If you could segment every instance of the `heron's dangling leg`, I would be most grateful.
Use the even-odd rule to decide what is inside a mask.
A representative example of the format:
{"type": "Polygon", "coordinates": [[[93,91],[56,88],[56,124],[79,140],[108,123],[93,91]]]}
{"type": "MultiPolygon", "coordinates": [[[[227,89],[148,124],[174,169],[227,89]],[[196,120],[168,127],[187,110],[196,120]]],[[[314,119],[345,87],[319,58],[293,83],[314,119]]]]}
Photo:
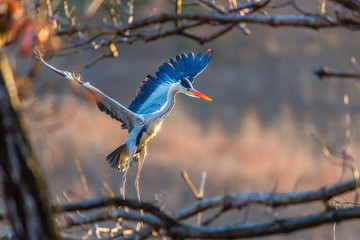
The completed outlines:
{"type": "Polygon", "coordinates": [[[125,188],[126,178],[127,172],[129,168],[127,165],[122,179],[122,194],[124,201],[125,199],[125,188]]]}
{"type": "Polygon", "coordinates": [[[122,181],[122,191],[123,199],[125,199],[125,190],[126,178],[129,167],[130,169],[130,164],[134,155],[135,151],[135,149],[129,149],[129,153],[127,162],[125,170],[122,181]]]}
{"type": "Polygon", "coordinates": [[[146,146],[140,151],[139,156],[139,158],[138,169],[135,181],[135,183],[137,194],[138,201],[141,202],[139,187],[139,180],[140,174],[144,161],[146,153],[146,146]]]}

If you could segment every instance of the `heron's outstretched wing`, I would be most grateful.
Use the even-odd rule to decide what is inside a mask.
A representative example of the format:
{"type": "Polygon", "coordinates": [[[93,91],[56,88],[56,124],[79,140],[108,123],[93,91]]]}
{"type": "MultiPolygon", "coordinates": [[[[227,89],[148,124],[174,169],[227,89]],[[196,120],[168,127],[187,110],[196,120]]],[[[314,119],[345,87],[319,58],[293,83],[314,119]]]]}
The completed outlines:
{"type": "Polygon", "coordinates": [[[182,77],[187,79],[191,82],[193,82],[196,76],[200,74],[207,66],[211,58],[213,52],[209,49],[204,54],[201,52],[196,55],[196,58],[192,52],[187,55],[184,53],[175,57],[175,59],[169,59],[169,61],[160,66],[158,72],[155,73],[155,76],[148,75],[146,79],[142,83],[138,91],[134,100],[130,105],[128,109],[139,114],[145,114],[154,112],[160,110],[162,106],[166,103],[167,98],[167,94],[171,86],[175,83],[180,82],[182,77]]]}
{"type": "Polygon", "coordinates": [[[92,86],[90,83],[81,81],[79,74],[71,73],[66,71],[60,70],[56,68],[44,61],[44,60],[39,53],[36,53],[37,56],[43,64],[51,70],[68,79],[77,82],[87,89],[94,97],[96,102],[99,109],[107,114],[113,118],[121,122],[123,128],[127,128],[130,133],[135,125],[141,124],[144,120],[143,116],[137,114],[126,108],[119,103],[102,92],[98,89],[92,86]]]}

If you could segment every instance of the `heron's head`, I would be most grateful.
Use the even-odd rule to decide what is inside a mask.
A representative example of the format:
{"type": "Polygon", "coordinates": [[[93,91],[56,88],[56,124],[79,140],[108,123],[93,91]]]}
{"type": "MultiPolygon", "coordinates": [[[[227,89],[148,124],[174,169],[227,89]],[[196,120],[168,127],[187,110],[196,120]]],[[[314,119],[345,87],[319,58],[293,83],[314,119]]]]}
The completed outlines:
{"type": "Polygon", "coordinates": [[[209,101],[211,101],[213,100],[200,92],[194,89],[193,85],[192,85],[191,81],[190,81],[186,78],[182,77],[180,84],[180,92],[181,92],[189,96],[198,98],[202,98],[209,101]]]}

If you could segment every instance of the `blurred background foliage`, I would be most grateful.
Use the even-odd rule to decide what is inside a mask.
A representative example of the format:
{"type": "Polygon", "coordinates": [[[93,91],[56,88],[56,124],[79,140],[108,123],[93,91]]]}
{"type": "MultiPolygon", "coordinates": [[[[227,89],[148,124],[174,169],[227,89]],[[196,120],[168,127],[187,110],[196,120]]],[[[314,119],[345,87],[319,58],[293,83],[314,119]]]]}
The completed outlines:
{"type": "MultiPolygon", "coordinates": [[[[356,71],[360,70],[356,61],[360,55],[358,50],[360,39],[358,32],[345,29],[323,29],[319,31],[289,27],[275,28],[250,24],[252,36],[245,36],[236,29],[218,39],[203,46],[191,40],[175,36],[153,42],[116,45],[119,56],[113,59],[105,59],[86,70],[84,66],[100,54],[101,50],[83,51],[50,59],[51,64],[65,70],[81,73],[84,79],[126,106],[131,103],[140,84],[147,74],[154,74],[161,64],[177,54],[204,51],[210,47],[215,52],[208,67],[196,80],[195,87],[213,99],[213,103],[178,95],[176,105],[157,137],[150,142],[140,181],[140,189],[144,200],[161,202],[167,209],[175,210],[193,203],[193,198],[180,176],[181,169],[186,169],[192,179],[198,179],[204,169],[208,174],[205,190],[205,196],[235,192],[258,191],[273,191],[286,192],[311,189],[336,182],[342,177],[342,168],[333,165],[323,157],[318,143],[312,139],[312,135],[322,139],[335,150],[341,151],[346,147],[345,128],[345,112],[351,112],[351,132],[350,153],[358,165],[360,132],[360,100],[359,84],[355,81],[340,81],[336,79],[318,80],[312,71],[319,66],[356,71]],[[345,107],[343,100],[345,94],[349,95],[350,105],[345,107]]],[[[30,59],[18,58],[9,47],[8,52],[19,83],[32,85],[33,93],[23,93],[26,121],[48,182],[54,202],[59,201],[77,200],[119,193],[122,174],[110,168],[105,160],[105,156],[126,139],[126,132],[121,129],[120,124],[99,111],[81,96],[81,91],[40,65],[30,83],[26,78],[33,63],[30,59]],[[83,171],[88,188],[84,187],[83,171]]],[[[134,1],[134,15],[135,19],[174,8],[172,3],[165,1],[134,1]]],[[[317,230],[308,230],[280,238],[317,239],[331,239],[331,226],[324,226],[317,230]]],[[[342,239],[352,239],[360,233],[355,221],[337,226],[337,238],[342,239]]],[[[68,5],[77,21],[82,21],[84,9],[88,1],[67,1],[68,5]]],[[[245,216],[248,222],[271,219],[263,208],[251,207],[249,216],[245,216]]],[[[134,180],[137,168],[132,168],[129,173],[127,189],[128,197],[135,197],[134,180]]],[[[106,16],[105,10],[100,8],[91,18],[86,18],[87,23],[99,23],[106,16]]],[[[51,1],[54,13],[64,16],[64,1],[51,1]]],[[[279,210],[278,214],[285,216],[293,211],[309,214],[312,209],[302,209],[297,207],[286,211],[279,210]]],[[[298,2],[304,9],[312,10],[316,4],[310,0],[298,2]]],[[[234,224],[244,220],[233,217],[234,224]]],[[[279,11],[293,11],[286,8],[279,11]]]]}

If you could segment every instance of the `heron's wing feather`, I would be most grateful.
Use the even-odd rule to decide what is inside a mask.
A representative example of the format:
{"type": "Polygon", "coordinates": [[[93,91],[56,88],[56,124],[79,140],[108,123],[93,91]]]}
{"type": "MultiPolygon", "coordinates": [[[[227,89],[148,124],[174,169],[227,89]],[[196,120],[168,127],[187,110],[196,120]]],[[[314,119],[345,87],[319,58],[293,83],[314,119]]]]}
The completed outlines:
{"type": "Polygon", "coordinates": [[[70,80],[77,82],[87,89],[91,93],[95,100],[99,109],[107,114],[111,117],[123,123],[123,128],[127,128],[130,132],[136,124],[140,124],[144,121],[143,117],[137,114],[126,108],[119,103],[102,92],[98,89],[92,86],[90,83],[81,81],[79,74],[72,73],[58,69],[54,67],[46,62],[44,60],[38,53],[37,56],[45,66],[62,76],[70,80]]]}
{"type": "Polygon", "coordinates": [[[167,95],[172,84],[168,83],[163,83],[161,84],[156,86],[156,90],[154,91],[146,97],[139,107],[138,107],[136,112],[139,113],[144,114],[153,113],[161,109],[162,106],[166,103],[167,99],[167,95]]]}
{"type": "Polygon", "coordinates": [[[187,55],[184,53],[175,57],[175,59],[170,58],[168,62],[163,63],[155,74],[155,76],[148,75],[146,79],[142,83],[133,102],[130,104],[129,109],[134,112],[141,114],[151,113],[159,110],[165,103],[167,99],[167,93],[172,84],[180,82],[182,77],[187,79],[192,82],[194,81],[195,77],[201,73],[207,66],[211,58],[213,52],[209,49],[204,54],[201,52],[196,55],[196,58],[192,52],[187,55]]]}

